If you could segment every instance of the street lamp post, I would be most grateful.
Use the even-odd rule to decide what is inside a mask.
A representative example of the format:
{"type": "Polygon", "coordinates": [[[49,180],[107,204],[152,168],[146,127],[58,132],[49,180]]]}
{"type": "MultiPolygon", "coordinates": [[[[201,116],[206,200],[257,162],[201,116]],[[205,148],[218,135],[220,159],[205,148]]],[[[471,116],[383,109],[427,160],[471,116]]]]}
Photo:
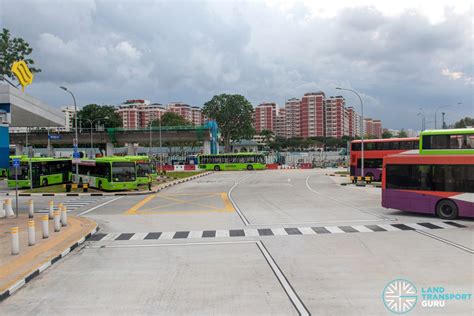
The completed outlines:
{"type": "Polygon", "coordinates": [[[161,113],[159,121],[159,138],[160,156],[160,173],[164,172],[163,171],[163,169],[162,162],[163,164],[162,153],[162,127],[161,123],[162,117],[162,113],[161,113]]]}
{"type": "Polygon", "coordinates": [[[361,134],[361,174],[363,183],[365,182],[364,165],[364,127],[363,129],[364,120],[363,101],[360,95],[355,90],[347,88],[336,87],[337,90],[342,90],[349,91],[353,93],[358,97],[360,101],[361,111],[361,115],[360,126],[359,126],[361,134]]]}
{"type": "MultiPolygon", "coordinates": [[[[447,105],[439,106],[437,109],[436,107],[435,114],[435,118],[434,127],[436,130],[437,126],[437,113],[440,109],[450,107],[455,105],[453,104],[449,105],[447,105]]],[[[457,102],[457,106],[458,105],[462,104],[462,102],[457,102]]]]}
{"type": "MultiPolygon", "coordinates": [[[[421,131],[424,131],[425,129],[425,116],[423,108],[420,108],[420,112],[416,114],[421,116],[421,131]]],[[[436,121],[436,115],[435,117],[435,123],[436,121]]]]}
{"type": "MultiPolygon", "coordinates": [[[[74,104],[74,117],[75,133],[75,137],[73,146],[74,148],[74,152],[77,153],[78,151],[78,134],[77,115],[77,106],[75,97],[73,93],[65,87],[63,86],[60,87],[60,88],[65,91],[69,93],[72,96],[74,104]]],[[[76,181],[78,181],[78,163],[76,163],[76,181]]],[[[72,157],[75,158],[77,157],[72,157]]]]}
{"type": "Polygon", "coordinates": [[[93,119],[84,119],[84,120],[89,122],[90,124],[90,145],[91,143],[90,152],[90,157],[92,160],[93,156],[93,123],[97,121],[98,122],[101,120],[106,120],[110,117],[107,116],[106,117],[93,119]]]}

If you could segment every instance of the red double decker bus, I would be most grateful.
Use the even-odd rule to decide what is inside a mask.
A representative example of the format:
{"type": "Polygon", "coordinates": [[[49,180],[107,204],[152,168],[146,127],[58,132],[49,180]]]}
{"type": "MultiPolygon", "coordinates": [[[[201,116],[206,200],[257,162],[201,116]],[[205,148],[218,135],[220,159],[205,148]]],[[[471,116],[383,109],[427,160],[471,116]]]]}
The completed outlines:
{"type": "Polygon", "coordinates": [[[361,176],[365,177],[368,176],[375,180],[381,181],[383,158],[388,155],[396,154],[412,150],[419,150],[419,138],[392,138],[390,139],[372,139],[364,140],[364,175],[361,175],[361,140],[355,140],[351,142],[350,161],[350,175],[356,177],[361,176]]]}

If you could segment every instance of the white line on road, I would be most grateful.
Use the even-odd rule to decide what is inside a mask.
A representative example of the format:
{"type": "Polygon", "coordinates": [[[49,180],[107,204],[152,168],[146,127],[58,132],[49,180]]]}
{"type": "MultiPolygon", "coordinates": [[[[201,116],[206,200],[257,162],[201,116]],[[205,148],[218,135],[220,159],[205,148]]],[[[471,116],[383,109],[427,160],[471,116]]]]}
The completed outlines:
{"type": "Polygon", "coordinates": [[[257,241],[256,243],[261,252],[270,266],[272,270],[282,286],[289,298],[300,315],[310,315],[309,311],[301,300],[276,263],[264,245],[261,241],[257,241]]]}
{"type": "Polygon", "coordinates": [[[235,181],[234,185],[230,188],[228,192],[228,196],[229,200],[230,200],[239,216],[245,225],[247,226],[250,224],[246,217],[245,216],[241,211],[234,200],[231,195],[233,190],[241,183],[251,176],[255,174],[253,173],[251,174],[246,176],[235,181]]]}
{"type": "Polygon", "coordinates": [[[105,202],[88,210],[82,212],[78,214],[77,215],[77,216],[81,216],[93,211],[99,208],[108,204],[124,197],[125,196],[121,196],[116,198],[115,198],[111,200],[105,202]]]}
{"type": "Polygon", "coordinates": [[[111,245],[107,245],[89,246],[85,248],[121,248],[150,247],[154,247],[177,246],[181,246],[204,245],[210,245],[233,244],[254,244],[256,241],[217,241],[215,242],[190,242],[168,243],[158,243],[148,244],[150,243],[144,244],[129,244],[111,245]]]}
{"type": "Polygon", "coordinates": [[[361,212],[363,212],[382,219],[385,220],[390,220],[390,218],[367,211],[359,208],[340,200],[321,193],[311,188],[309,184],[309,180],[310,176],[309,175],[306,179],[306,187],[312,192],[324,197],[345,205],[350,207],[361,212]]]}
{"type": "Polygon", "coordinates": [[[467,252],[473,254],[474,254],[474,250],[470,248],[464,246],[453,242],[448,240],[424,231],[415,230],[417,231],[414,232],[416,232],[423,235],[450,245],[467,252]]]}

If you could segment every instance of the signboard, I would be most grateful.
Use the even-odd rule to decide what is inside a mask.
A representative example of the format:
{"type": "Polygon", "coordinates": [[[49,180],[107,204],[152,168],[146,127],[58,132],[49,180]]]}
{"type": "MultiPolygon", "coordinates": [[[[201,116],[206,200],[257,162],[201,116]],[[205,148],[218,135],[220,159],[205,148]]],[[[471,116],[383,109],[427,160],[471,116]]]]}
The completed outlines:
{"type": "Polygon", "coordinates": [[[14,62],[11,68],[12,73],[16,76],[18,81],[22,87],[22,91],[24,91],[25,86],[30,85],[32,82],[34,77],[24,60],[20,60],[22,61],[18,61],[14,62]]]}
{"type": "Polygon", "coordinates": [[[72,160],[72,163],[74,164],[78,164],[82,161],[80,160],[82,159],[74,157],[72,160]]]}
{"type": "Polygon", "coordinates": [[[50,140],[57,140],[62,138],[62,135],[58,134],[49,134],[48,137],[50,140]]]}
{"type": "Polygon", "coordinates": [[[13,163],[13,167],[16,167],[14,168],[20,167],[20,159],[18,158],[13,158],[12,163],[13,163]]]}

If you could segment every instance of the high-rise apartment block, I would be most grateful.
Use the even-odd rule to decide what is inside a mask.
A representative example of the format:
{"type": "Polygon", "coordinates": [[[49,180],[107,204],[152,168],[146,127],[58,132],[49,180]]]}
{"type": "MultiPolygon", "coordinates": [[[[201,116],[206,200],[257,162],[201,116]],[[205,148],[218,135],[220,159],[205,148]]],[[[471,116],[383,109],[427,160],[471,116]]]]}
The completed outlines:
{"type": "Polygon", "coordinates": [[[300,105],[300,136],[305,138],[309,137],[324,136],[325,132],[325,123],[324,125],[325,117],[324,108],[325,98],[325,94],[320,91],[319,92],[309,93],[304,94],[301,100],[300,105]]]}
{"type": "MultiPolygon", "coordinates": [[[[361,135],[361,116],[357,113],[353,107],[346,107],[345,100],[343,96],[334,96],[326,97],[324,92],[318,92],[306,93],[301,99],[295,98],[288,99],[285,103],[284,107],[279,108],[273,103],[263,103],[257,106],[255,113],[255,126],[258,133],[265,129],[273,131],[277,136],[286,138],[299,137],[305,138],[310,137],[329,137],[340,138],[344,136],[356,137],[361,135]]],[[[362,127],[367,135],[380,138],[382,133],[382,124],[380,120],[365,119],[362,127]]]]}
{"type": "Polygon", "coordinates": [[[254,122],[255,130],[257,134],[264,130],[275,131],[276,110],[277,108],[275,103],[261,103],[255,108],[254,117],[254,122]]]}
{"type": "Polygon", "coordinates": [[[194,125],[202,125],[204,121],[200,107],[192,106],[179,102],[171,103],[165,106],[158,103],[152,103],[149,101],[140,99],[138,100],[128,100],[118,106],[116,112],[121,116],[123,127],[132,129],[148,127],[153,121],[161,118],[164,113],[169,112],[175,113],[183,117],[187,121],[194,125]]]}

